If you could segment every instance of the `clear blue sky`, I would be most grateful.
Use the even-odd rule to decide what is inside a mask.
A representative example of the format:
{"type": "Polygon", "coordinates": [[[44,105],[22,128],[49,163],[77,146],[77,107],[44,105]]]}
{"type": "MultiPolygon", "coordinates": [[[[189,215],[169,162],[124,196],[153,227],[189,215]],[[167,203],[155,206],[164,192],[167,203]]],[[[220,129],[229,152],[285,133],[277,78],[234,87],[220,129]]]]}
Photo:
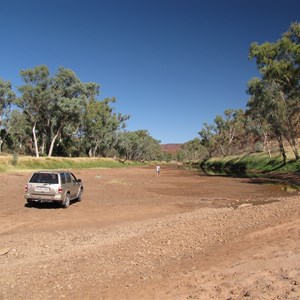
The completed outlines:
{"type": "Polygon", "coordinates": [[[245,108],[248,96],[245,92],[248,80],[258,75],[255,62],[248,61],[249,46],[253,42],[262,43],[266,41],[275,42],[289,27],[292,21],[300,21],[300,0],[294,0],[150,0],[0,0],[0,24],[1,32],[0,55],[0,78],[11,81],[15,89],[22,84],[18,71],[44,64],[48,66],[53,76],[60,66],[72,69],[83,82],[97,82],[101,87],[100,101],[106,97],[116,97],[115,111],[132,116],[127,123],[127,130],[147,129],[152,136],[164,143],[182,143],[197,137],[204,123],[212,123],[216,115],[222,115],[226,108],[245,108]]]}

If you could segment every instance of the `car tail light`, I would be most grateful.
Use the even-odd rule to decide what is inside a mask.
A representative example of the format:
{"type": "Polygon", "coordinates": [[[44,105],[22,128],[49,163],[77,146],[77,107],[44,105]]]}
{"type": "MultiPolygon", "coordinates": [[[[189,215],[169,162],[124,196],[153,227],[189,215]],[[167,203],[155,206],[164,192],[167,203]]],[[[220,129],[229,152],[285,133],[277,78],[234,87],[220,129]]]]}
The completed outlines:
{"type": "Polygon", "coordinates": [[[62,193],[63,191],[62,187],[60,185],[58,188],[58,193],[62,193]]]}
{"type": "Polygon", "coordinates": [[[25,188],[25,192],[28,192],[28,185],[26,183],[25,188]]]}

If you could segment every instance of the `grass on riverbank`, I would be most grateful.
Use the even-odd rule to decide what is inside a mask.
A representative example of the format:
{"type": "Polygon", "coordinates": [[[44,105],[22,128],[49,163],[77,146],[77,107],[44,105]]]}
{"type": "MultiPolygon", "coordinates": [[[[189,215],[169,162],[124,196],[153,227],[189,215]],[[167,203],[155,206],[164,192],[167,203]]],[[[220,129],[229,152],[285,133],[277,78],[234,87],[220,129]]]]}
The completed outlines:
{"type": "Polygon", "coordinates": [[[99,168],[111,168],[133,166],[139,166],[143,163],[133,162],[127,161],[123,163],[117,160],[112,159],[108,158],[74,158],[52,157],[51,158],[45,157],[36,158],[36,157],[27,157],[19,156],[21,157],[9,156],[0,156],[0,172],[8,172],[17,171],[34,170],[69,169],[99,168]]]}
{"type": "MultiPolygon", "coordinates": [[[[213,158],[205,161],[188,164],[189,167],[196,168],[200,168],[205,172],[209,174],[239,175],[253,175],[279,173],[293,173],[300,172],[300,160],[296,161],[290,155],[285,165],[280,155],[270,157],[264,153],[256,153],[239,156],[232,156],[213,158]]],[[[24,156],[2,155],[0,158],[0,172],[7,172],[33,170],[74,169],[101,168],[114,168],[134,166],[141,166],[146,164],[129,161],[123,163],[118,160],[107,158],[90,158],[86,157],[82,158],[50,157],[40,157],[40,158],[24,156]]]]}
{"type": "Polygon", "coordinates": [[[203,162],[199,163],[201,169],[208,173],[214,174],[214,173],[230,175],[240,175],[259,174],[282,173],[295,173],[300,171],[300,160],[295,160],[290,157],[284,165],[282,157],[278,155],[271,157],[264,153],[256,153],[240,156],[230,156],[222,158],[212,158],[203,162]]]}

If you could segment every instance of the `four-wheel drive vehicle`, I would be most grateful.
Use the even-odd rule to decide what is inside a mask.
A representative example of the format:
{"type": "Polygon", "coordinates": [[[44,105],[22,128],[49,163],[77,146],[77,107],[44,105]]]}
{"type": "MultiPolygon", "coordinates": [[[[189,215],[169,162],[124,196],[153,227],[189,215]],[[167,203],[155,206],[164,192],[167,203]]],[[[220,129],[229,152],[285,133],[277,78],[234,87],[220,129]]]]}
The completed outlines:
{"type": "Polygon", "coordinates": [[[83,190],[83,184],[81,179],[77,179],[73,173],[65,171],[41,171],[33,173],[25,187],[25,192],[24,196],[27,201],[29,205],[36,202],[53,202],[60,203],[63,207],[67,208],[72,200],[76,200],[81,201],[83,190]]]}

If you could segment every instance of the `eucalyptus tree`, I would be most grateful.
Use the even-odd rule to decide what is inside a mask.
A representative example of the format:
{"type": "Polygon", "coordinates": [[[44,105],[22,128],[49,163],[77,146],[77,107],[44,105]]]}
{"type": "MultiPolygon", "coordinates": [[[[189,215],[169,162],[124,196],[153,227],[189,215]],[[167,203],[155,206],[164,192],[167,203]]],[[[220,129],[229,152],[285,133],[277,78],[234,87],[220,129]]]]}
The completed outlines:
{"type": "Polygon", "coordinates": [[[217,144],[216,139],[216,126],[213,124],[204,123],[202,129],[197,133],[200,135],[200,139],[201,143],[206,149],[208,158],[211,158],[213,154],[213,153],[216,149],[217,144]]]}
{"type": "Polygon", "coordinates": [[[260,45],[253,43],[250,48],[249,58],[256,60],[257,67],[261,74],[264,87],[264,93],[267,89],[268,98],[264,97],[262,100],[266,101],[265,105],[267,109],[275,109],[273,115],[278,114],[276,118],[270,118],[269,121],[274,123],[271,124],[274,129],[278,129],[277,136],[280,140],[284,136],[290,145],[294,153],[295,158],[299,160],[298,144],[298,140],[300,136],[300,77],[300,23],[293,23],[287,32],[283,34],[282,38],[274,43],[267,42],[260,45]]]}
{"type": "Polygon", "coordinates": [[[11,83],[9,81],[5,81],[1,79],[0,80],[0,128],[1,132],[0,139],[0,153],[1,153],[4,140],[8,133],[8,128],[4,128],[6,127],[5,125],[6,121],[9,116],[10,108],[12,103],[15,99],[15,94],[12,89],[11,83]]]}
{"type": "MultiPolygon", "coordinates": [[[[250,143],[252,142],[254,146],[261,145],[262,145],[262,150],[267,152],[270,158],[271,156],[272,158],[271,145],[271,140],[275,138],[272,132],[271,127],[267,120],[262,117],[258,117],[260,116],[260,112],[257,114],[249,110],[250,111],[246,111],[245,129],[250,143]]],[[[258,149],[260,148],[255,148],[258,149]]]]}
{"type": "Polygon", "coordinates": [[[39,156],[39,145],[42,152],[47,147],[48,156],[52,156],[53,150],[58,137],[62,138],[69,135],[76,134],[88,100],[91,97],[95,97],[99,92],[99,86],[95,83],[83,83],[72,70],[66,69],[61,66],[54,77],[50,78],[48,68],[43,65],[28,70],[24,70],[20,72],[22,78],[25,84],[18,89],[21,95],[17,100],[16,103],[26,114],[31,125],[35,151],[36,156],[39,156]]]}
{"type": "Polygon", "coordinates": [[[286,116],[285,111],[285,107],[281,101],[277,101],[277,99],[273,94],[272,89],[269,85],[267,81],[258,78],[254,78],[248,82],[248,87],[247,92],[250,96],[250,97],[247,103],[247,109],[246,113],[248,117],[248,120],[251,120],[251,131],[262,137],[264,146],[266,147],[270,156],[271,156],[269,144],[269,139],[276,139],[278,142],[280,151],[283,157],[284,161],[286,160],[286,155],[284,146],[283,142],[284,134],[284,127],[286,116]]]}
{"type": "Polygon", "coordinates": [[[8,132],[9,134],[9,138],[11,141],[13,150],[18,152],[21,153],[32,153],[31,140],[30,138],[31,134],[31,126],[25,113],[17,109],[15,109],[11,111],[9,119],[7,119],[7,128],[9,128],[8,132]]]}
{"type": "Polygon", "coordinates": [[[48,105],[50,114],[49,117],[48,127],[50,139],[50,144],[48,153],[48,157],[52,156],[53,149],[55,145],[57,138],[63,136],[63,132],[65,135],[76,135],[79,129],[79,125],[86,108],[87,103],[89,99],[94,98],[99,94],[99,85],[95,83],[82,83],[80,80],[72,70],[60,67],[56,75],[51,79],[51,98],[48,105]],[[62,131],[65,129],[65,132],[62,131]]]}
{"type": "Polygon", "coordinates": [[[15,94],[12,89],[11,83],[9,81],[5,81],[0,78],[0,127],[2,124],[3,118],[7,117],[7,115],[9,111],[9,109],[12,103],[15,99],[15,94]]]}
{"type": "Polygon", "coordinates": [[[224,117],[220,116],[216,116],[215,121],[214,119],[216,133],[215,136],[215,140],[221,150],[223,156],[227,155],[232,154],[232,148],[235,142],[236,144],[240,141],[240,137],[243,136],[245,127],[244,126],[245,123],[244,112],[242,109],[228,109],[224,111],[224,117]]]}
{"type": "Polygon", "coordinates": [[[49,119],[49,105],[51,101],[50,82],[49,71],[46,65],[43,65],[32,68],[34,69],[23,70],[19,73],[25,84],[18,88],[21,95],[15,102],[19,108],[21,108],[26,115],[31,125],[34,146],[36,158],[40,156],[39,155],[38,138],[41,142],[43,132],[45,131],[45,127],[49,119]]]}
{"type": "MultiPolygon", "coordinates": [[[[184,158],[189,161],[193,161],[198,160],[205,158],[206,155],[207,157],[207,151],[206,147],[202,145],[201,140],[198,138],[196,138],[183,144],[180,148],[180,152],[184,154],[184,158]]],[[[183,157],[181,157],[181,160],[183,160],[183,157]]]]}
{"type": "Polygon", "coordinates": [[[155,139],[151,136],[147,130],[136,130],[138,131],[126,132],[121,133],[121,139],[118,145],[118,149],[120,156],[124,157],[124,160],[132,160],[136,161],[155,160],[162,156],[162,151],[160,145],[160,141],[155,139]]]}
{"type": "Polygon", "coordinates": [[[123,129],[127,126],[125,122],[129,119],[129,115],[123,115],[120,113],[117,114],[111,106],[112,103],[115,103],[115,98],[107,98],[102,101],[98,101],[92,97],[87,105],[84,116],[83,123],[83,128],[82,128],[86,143],[89,149],[88,151],[90,156],[95,156],[99,154],[103,156],[113,148],[117,145],[119,137],[119,130],[123,129]]]}

